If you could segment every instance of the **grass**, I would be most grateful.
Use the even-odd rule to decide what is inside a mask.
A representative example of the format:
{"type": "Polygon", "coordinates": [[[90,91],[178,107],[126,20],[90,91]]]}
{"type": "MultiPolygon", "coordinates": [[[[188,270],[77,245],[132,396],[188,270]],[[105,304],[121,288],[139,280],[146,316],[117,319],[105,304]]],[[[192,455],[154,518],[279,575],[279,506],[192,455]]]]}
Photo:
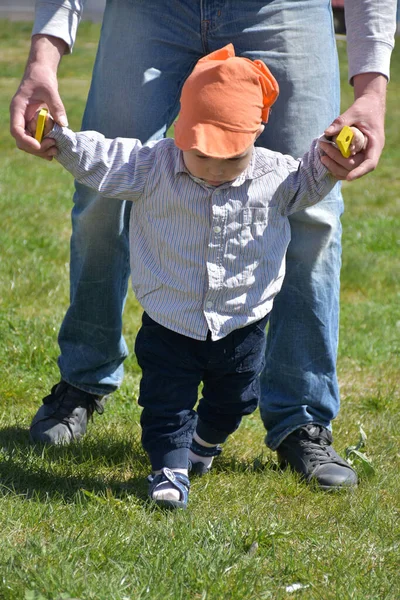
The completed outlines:
{"type": "MultiPolygon", "coordinates": [[[[338,366],[342,392],[342,408],[334,427],[336,447],[342,454],[347,446],[357,444],[360,423],[367,435],[366,451],[376,472],[368,478],[359,465],[361,484],[354,493],[327,495],[303,485],[294,474],[278,470],[275,457],[263,444],[264,430],[257,414],[250,416],[229,442],[210,477],[194,480],[189,511],[168,515],[147,504],[145,479],[150,467],[140,445],[139,410],[136,403],[140,373],[133,354],[127,359],[125,383],[108,403],[105,416],[96,418],[83,442],[68,448],[36,448],[29,445],[27,429],[39,403],[58,377],[56,335],[68,302],[68,248],[72,187],[71,177],[56,164],[47,164],[17,150],[8,132],[8,105],[21,77],[27,53],[30,24],[0,22],[0,145],[2,156],[0,167],[1,246],[0,269],[0,524],[0,600],[124,600],[214,600],[315,599],[396,600],[400,597],[399,566],[400,544],[400,454],[398,441],[400,407],[399,194],[398,166],[400,157],[400,50],[394,52],[388,99],[387,144],[378,169],[363,180],[344,186],[345,201],[340,344],[338,366]]],[[[62,63],[60,85],[72,127],[78,129],[100,27],[82,23],[75,53],[62,63]]],[[[124,333],[132,350],[141,312],[131,293],[125,310],[124,333]]],[[[344,106],[351,102],[351,92],[346,83],[345,42],[339,42],[342,68],[344,106]]]]}

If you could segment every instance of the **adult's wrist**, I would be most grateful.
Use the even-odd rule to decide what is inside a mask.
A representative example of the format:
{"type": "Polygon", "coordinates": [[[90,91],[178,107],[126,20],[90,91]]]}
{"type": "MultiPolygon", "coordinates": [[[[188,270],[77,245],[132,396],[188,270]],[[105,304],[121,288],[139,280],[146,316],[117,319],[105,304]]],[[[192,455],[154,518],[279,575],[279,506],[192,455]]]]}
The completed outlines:
{"type": "Polygon", "coordinates": [[[384,101],[386,97],[387,87],[387,78],[380,73],[368,72],[370,73],[361,73],[353,77],[354,93],[354,97],[357,99],[365,95],[372,94],[378,96],[384,101]]]}

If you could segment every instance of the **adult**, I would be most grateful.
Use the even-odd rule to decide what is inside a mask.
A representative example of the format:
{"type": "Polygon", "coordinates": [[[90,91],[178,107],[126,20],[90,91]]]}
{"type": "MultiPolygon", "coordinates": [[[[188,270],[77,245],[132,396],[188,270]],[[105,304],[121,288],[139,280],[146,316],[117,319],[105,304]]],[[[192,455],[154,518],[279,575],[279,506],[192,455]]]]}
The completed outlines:
{"type": "MultiPolygon", "coordinates": [[[[333,135],[345,124],[358,126],[369,138],[364,160],[347,178],[361,177],[376,167],[384,145],[385,96],[395,27],[396,0],[347,0],[346,15],[350,80],[354,86],[355,102],[339,116],[339,76],[330,0],[196,0],[180,0],[175,2],[114,0],[107,3],[82,129],[95,129],[110,137],[137,137],[143,142],[163,136],[178,114],[180,90],[199,57],[232,42],[238,55],[263,59],[279,82],[280,94],[259,144],[297,157],[303,154],[312,139],[328,127],[327,134],[333,135]]],[[[342,200],[339,184],[323,202],[291,217],[292,238],[287,254],[287,275],[271,316],[265,369],[262,375],[261,415],[267,431],[266,444],[278,453],[279,461],[299,471],[308,480],[315,479],[325,490],[357,482],[357,476],[332,448],[331,423],[339,411],[339,394],[335,368],[338,337],[340,250],[342,200]]],[[[30,433],[34,441],[64,444],[85,434],[88,416],[102,409],[101,398],[118,388],[122,380],[127,347],[121,333],[123,308],[129,275],[127,230],[129,204],[111,202],[77,183],[72,214],[71,265],[71,303],[59,333],[61,382],[54,386],[32,421],[30,433]]],[[[11,105],[11,131],[19,148],[50,160],[56,151],[51,139],[40,144],[26,134],[25,125],[40,104],[47,104],[54,118],[63,126],[67,116],[57,87],[57,69],[63,55],[72,50],[84,1],[37,1],[31,48],[24,76],[11,105]]]]}

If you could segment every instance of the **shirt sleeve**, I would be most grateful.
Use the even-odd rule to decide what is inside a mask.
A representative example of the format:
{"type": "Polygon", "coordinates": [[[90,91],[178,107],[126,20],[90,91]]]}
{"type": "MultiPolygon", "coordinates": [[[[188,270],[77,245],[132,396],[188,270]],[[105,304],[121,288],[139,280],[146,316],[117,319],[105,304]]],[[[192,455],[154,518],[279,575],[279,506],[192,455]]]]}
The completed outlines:
{"type": "Polygon", "coordinates": [[[394,39],[396,28],[396,20],[397,0],[345,0],[345,12],[347,47],[349,66],[349,82],[357,74],[372,72],[380,73],[389,79],[391,53],[394,46],[394,39]]]}
{"type": "Polygon", "coordinates": [[[39,34],[49,35],[60,38],[68,44],[70,53],[75,42],[78,26],[82,16],[84,5],[86,0],[36,0],[35,7],[35,19],[32,32],[32,35],[39,34]]]}
{"type": "Polygon", "coordinates": [[[56,157],[57,161],[69,171],[78,182],[101,193],[102,195],[123,200],[135,200],[142,194],[150,171],[154,164],[154,147],[158,142],[152,142],[144,147],[138,139],[125,138],[107,139],[100,133],[93,131],[88,131],[76,133],[67,128],[63,128],[55,124],[54,129],[46,136],[55,139],[58,152],[56,157]]]}
{"type": "Polygon", "coordinates": [[[312,143],[310,150],[305,154],[301,160],[297,160],[289,156],[281,155],[280,161],[284,160],[289,174],[278,188],[279,200],[283,206],[282,214],[289,215],[302,210],[319,202],[331,191],[338,181],[328,170],[323,164],[320,159],[322,152],[319,147],[319,139],[315,139],[312,143]]]}

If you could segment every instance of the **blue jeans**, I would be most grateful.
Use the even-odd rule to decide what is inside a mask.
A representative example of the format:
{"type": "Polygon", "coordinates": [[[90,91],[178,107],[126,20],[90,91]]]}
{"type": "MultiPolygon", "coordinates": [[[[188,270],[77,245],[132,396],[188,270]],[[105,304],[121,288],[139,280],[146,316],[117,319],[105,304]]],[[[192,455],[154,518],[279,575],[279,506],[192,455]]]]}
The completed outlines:
{"type": "MultiPolygon", "coordinates": [[[[281,91],[259,144],[298,157],[339,113],[339,78],[330,0],[183,0],[172,2],[157,0],[115,0],[107,2],[91,87],[83,121],[83,129],[96,129],[110,137],[136,137],[144,141],[161,138],[178,115],[180,90],[185,79],[201,56],[232,42],[238,55],[264,60],[278,80],[281,91]]],[[[314,422],[328,427],[340,408],[335,368],[337,344],[342,198],[338,187],[317,206],[291,217],[292,236],[287,259],[287,275],[271,316],[265,369],[262,378],[261,414],[268,433],[267,444],[274,450],[291,431],[304,424],[314,422]]],[[[121,334],[122,316],[129,274],[127,230],[130,206],[100,196],[77,184],[72,215],[73,231],[71,243],[71,304],[58,335],[61,352],[59,365],[63,379],[81,389],[98,394],[110,393],[120,385],[123,375],[123,361],[127,354],[126,344],[121,334]]]]}
{"type": "Polygon", "coordinates": [[[171,469],[187,467],[189,450],[195,428],[203,440],[212,444],[223,443],[238,427],[243,416],[250,414],[257,408],[260,395],[260,374],[263,367],[266,342],[265,331],[268,316],[260,321],[234,331],[219,341],[212,341],[210,336],[204,341],[193,339],[170,330],[157,323],[144,312],[141,327],[136,339],[135,350],[142,373],[140,388],[139,403],[143,408],[141,419],[143,448],[147,451],[154,471],[167,467],[171,469]],[[196,412],[194,408],[197,401],[199,385],[203,381],[202,395],[196,412]]]}

